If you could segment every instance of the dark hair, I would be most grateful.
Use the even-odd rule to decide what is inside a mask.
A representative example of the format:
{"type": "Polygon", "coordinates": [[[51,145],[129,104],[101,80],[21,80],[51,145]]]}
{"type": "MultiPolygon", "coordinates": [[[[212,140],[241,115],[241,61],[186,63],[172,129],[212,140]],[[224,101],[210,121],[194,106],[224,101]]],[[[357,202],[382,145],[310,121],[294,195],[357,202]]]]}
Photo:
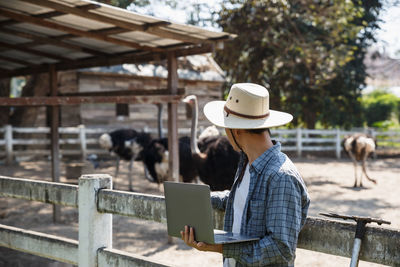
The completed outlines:
{"type": "Polygon", "coordinates": [[[269,128],[262,128],[260,129],[246,129],[247,132],[254,134],[260,134],[265,132],[266,130],[271,137],[271,133],[269,128]]]}

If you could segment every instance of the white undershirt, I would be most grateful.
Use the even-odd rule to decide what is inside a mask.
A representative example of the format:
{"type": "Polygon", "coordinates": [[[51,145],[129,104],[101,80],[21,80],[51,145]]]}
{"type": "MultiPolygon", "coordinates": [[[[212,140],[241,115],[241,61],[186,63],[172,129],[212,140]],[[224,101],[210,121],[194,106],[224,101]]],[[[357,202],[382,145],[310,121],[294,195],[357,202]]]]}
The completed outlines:
{"type": "MultiPolygon", "coordinates": [[[[241,224],[244,209],[249,189],[250,179],[249,165],[247,163],[246,168],[241,182],[238,186],[235,193],[233,205],[234,219],[233,221],[232,232],[240,234],[241,224]]],[[[232,267],[236,266],[236,262],[234,258],[226,258],[224,261],[224,267],[232,267]]]]}

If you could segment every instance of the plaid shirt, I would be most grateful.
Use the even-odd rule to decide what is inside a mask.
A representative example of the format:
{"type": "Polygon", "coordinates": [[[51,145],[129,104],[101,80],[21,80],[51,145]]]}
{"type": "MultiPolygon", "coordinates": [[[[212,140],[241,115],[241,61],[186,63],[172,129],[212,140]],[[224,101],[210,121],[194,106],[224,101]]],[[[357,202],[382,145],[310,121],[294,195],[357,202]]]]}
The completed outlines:
{"type": "MultiPolygon", "coordinates": [[[[308,209],[310,202],[306,187],[299,173],[291,161],[281,150],[280,142],[274,142],[274,146],[263,153],[250,165],[250,184],[241,224],[241,234],[261,237],[258,241],[223,245],[223,257],[228,258],[234,258],[237,266],[294,266],[295,253],[299,232],[305,223],[308,209]]],[[[231,231],[233,222],[233,201],[237,185],[236,179],[231,191],[213,192],[211,196],[212,206],[217,209],[225,210],[224,231],[231,231]]],[[[245,167],[246,155],[243,152],[235,178],[241,173],[241,169],[245,167]]]]}

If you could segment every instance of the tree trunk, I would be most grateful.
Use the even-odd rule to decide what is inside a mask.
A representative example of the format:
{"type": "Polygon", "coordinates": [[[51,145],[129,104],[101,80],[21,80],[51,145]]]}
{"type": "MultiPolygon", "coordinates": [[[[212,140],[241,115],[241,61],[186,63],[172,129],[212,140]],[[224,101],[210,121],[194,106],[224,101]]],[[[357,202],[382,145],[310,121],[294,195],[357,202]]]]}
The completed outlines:
{"type": "Polygon", "coordinates": [[[315,129],[316,121],[316,116],[315,112],[310,111],[306,111],[304,114],[306,115],[304,119],[305,124],[308,130],[309,129],[315,129]]]}
{"type": "MultiPolygon", "coordinates": [[[[26,84],[22,90],[22,96],[25,97],[40,96],[44,96],[48,95],[49,89],[49,79],[48,74],[37,74],[39,75],[34,75],[29,78],[26,84]]],[[[31,107],[19,106],[15,108],[10,121],[13,126],[17,126],[24,127],[33,126],[35,125],[39,110],[40,107],[31,107]]]]}
{"type": "MultiPolygon", "coordinates": [[[[10,83],[11,79],[7,78],[8,79],[1,79],[0,82],[0,97],[9,97],[10,95],[10,83]]],[[[9,123],[9,119],[10,107],[6,106],[0,106],[0,127],[1,127],[9,123]]]]}

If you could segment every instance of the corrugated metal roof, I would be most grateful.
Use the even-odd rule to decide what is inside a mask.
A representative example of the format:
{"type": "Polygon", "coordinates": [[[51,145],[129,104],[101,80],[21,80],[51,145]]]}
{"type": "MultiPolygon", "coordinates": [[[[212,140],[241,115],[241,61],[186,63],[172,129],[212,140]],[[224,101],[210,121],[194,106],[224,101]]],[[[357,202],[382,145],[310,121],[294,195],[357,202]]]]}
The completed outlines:
{"type": "Polygon", "coordinates": [[[129,63],[139,63],[165,58],[168,52],[174,51],[177,56],[203,53],[212,51],[216,43],[227,40],[232,39],[233,35],[223,32],[214,32],[190,25],[175,23],[149,16],[144,15],[92,1],[74,0],[0,0],[0,78],[48,71],[48,64],[54,64],[56,70],[62,70],[129,63]]]}

